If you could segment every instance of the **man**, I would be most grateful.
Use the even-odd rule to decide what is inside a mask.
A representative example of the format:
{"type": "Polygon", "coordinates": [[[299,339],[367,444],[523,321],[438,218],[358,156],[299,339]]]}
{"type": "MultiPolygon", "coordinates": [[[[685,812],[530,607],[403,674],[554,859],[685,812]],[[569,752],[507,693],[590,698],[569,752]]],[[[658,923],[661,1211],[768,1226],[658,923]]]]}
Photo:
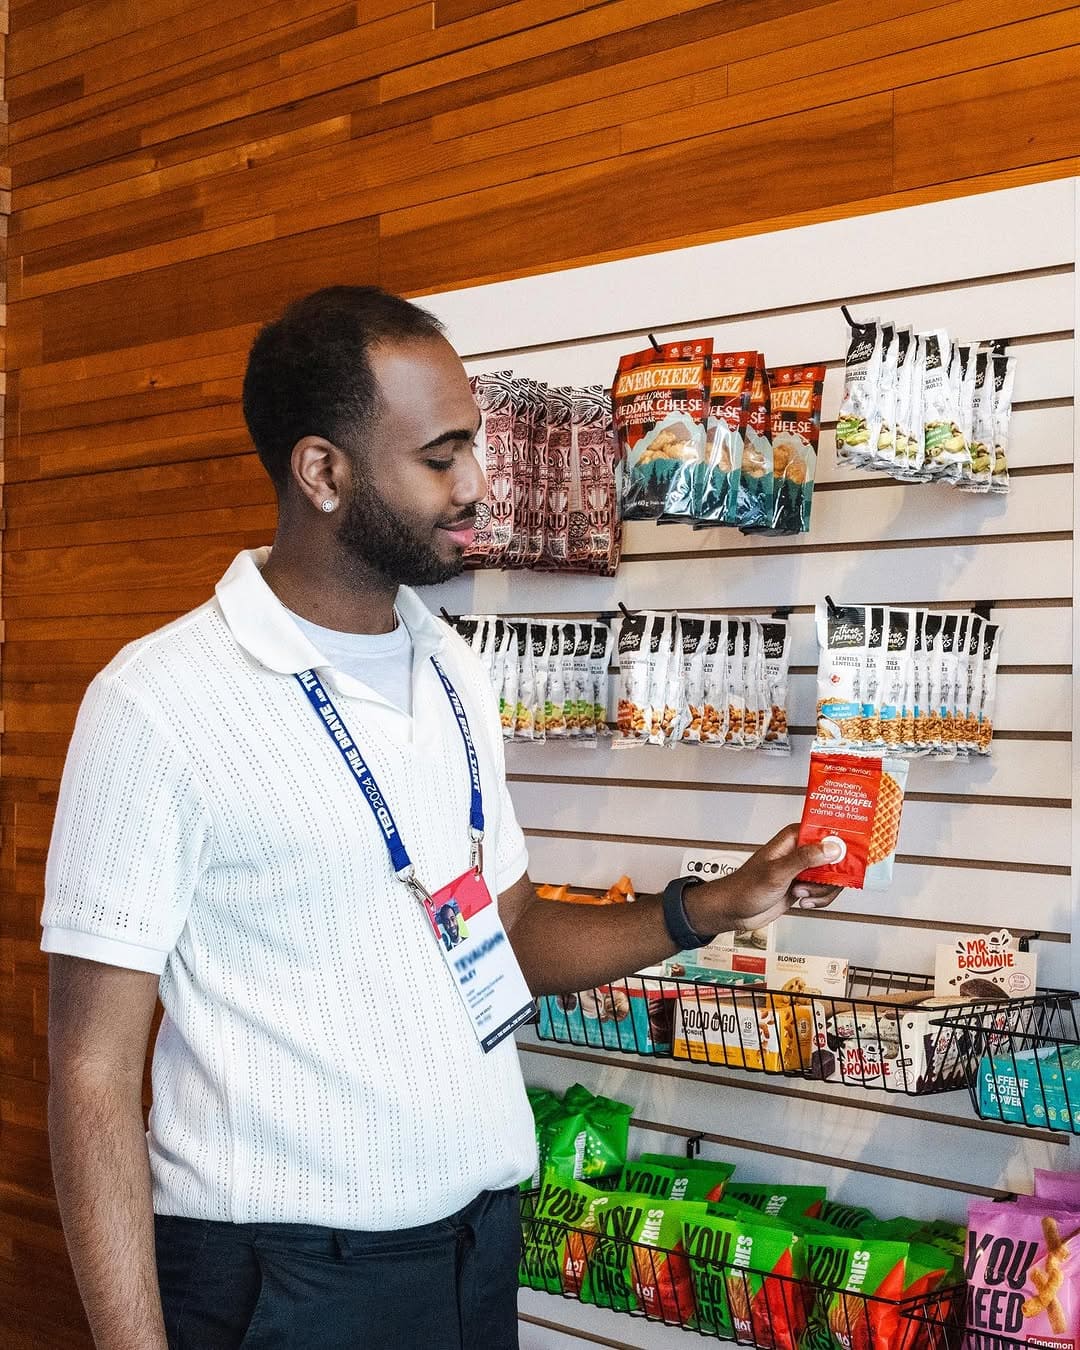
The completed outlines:
{"type": "Polygon", "coordinates": [[[828,903],[835,893],[793,881],[826,856],[782,831],[733,877],[610,910],[538,902],[528,877],[525,844],[506,791],[498,710],[481,666],[409,590],[459,572],[485,482],[472,448],[480,421],[461,363],[430,314],[371,288],[332,288],[297,302],[256,338],[244,383],[244,408],[253,441],[279,495],[274,549],[239,555],[206,605],[124,650],[90,685],[64,773],[47,873],[43,946],[50,955],[50,1124],[55,1180],[69,1249],[98,1350],[432,1347],[441,1350],[516,1346],[517,1183],[534,1165],[532,1123],[510,1030],[532,991],[577,991],[652,963],[700,935],[765,924],[794,904],[828,903]],[[154,1107],[144,1136],[139,1085],[157,994],[166,1010],[154,1056],[154,1107]],[[509,1003],[497,1017],[468,991],[472,960],[493,964],[509,1003]],[[435,915],[450,894],[462,898],[470,937],[445,953],[435,915]],[[458,1138],[452,1167],[430,1139],[458,1138]],[[459,1051],[448,1057],[438,1049],[448,1026],[459,1051]]]}

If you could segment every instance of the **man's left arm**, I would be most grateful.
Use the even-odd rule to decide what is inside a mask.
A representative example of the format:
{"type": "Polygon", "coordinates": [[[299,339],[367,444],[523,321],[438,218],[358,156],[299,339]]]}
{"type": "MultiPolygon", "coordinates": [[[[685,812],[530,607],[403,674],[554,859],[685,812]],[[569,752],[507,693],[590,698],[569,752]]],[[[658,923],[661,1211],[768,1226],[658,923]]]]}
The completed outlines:
{"type": "MultiPolygon", "coordinates": [[[[536,994],[577,992],[625,976],[674,954],[678,949],[668,932],[659,896],[630,903],[598,907],[539,900],[527,874],[499,897],[501,916],[530,989],[536,994]]],[[[686,915],[694,931],[703,934],[763,927],[794,907],[819,908],[831,903],[840,890],[796,880],[801,872],[832,860],[832,856],[817,845],[798,846],[798,827],[791,824],[760,848],[734,874],[686,889],[684,896],[686,915]]]]}

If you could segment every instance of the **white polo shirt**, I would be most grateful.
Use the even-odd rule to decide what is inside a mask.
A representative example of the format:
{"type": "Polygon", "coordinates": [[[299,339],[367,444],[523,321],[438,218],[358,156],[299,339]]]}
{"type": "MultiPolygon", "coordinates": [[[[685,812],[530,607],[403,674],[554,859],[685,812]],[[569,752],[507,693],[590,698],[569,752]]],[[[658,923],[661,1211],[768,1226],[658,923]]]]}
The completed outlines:
{"type": "Polygon", "coordinates": [[[501,730],[493,693],[480,661],[404,587],[396,604],[413,642],[412,717],[359,681],[331,669],[261,578],[264,551],[239,554],[208,604],[124,649],[92,682],[79,714],[63,777],[46,875],[43,949],[160,974],[164,1018],[155,1049],[149,1143],[156,1212],[235,1222],[305,1222],[352,1229],[387,1230],[428,1223],[462,1209],[480,1190],[513,1185],[536,1163],[532,1120],[512,1040],[484,1056],[420,904],[394,875],[381,834],[356,783],[292,675],[316,667],[388,799],[420,878],[433,890],[469,867],[469,779],[461,735],[429,656],[436,651],[465,706],[479,756],[486,822],[485,879],[495,897],[523,876],[528,854],[506,790],[501,730]]]}

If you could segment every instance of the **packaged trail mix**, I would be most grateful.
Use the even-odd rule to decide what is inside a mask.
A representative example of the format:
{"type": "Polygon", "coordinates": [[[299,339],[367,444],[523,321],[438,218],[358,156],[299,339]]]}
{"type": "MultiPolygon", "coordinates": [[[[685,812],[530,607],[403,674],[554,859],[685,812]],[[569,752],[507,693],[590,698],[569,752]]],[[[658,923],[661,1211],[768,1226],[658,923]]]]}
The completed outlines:
{"type": "Polygon", "coordinates": [[[706,456],[695,490],[693,515],[696,528],[712,525],[734,525],[738,523],[743,456],[748,426],[755,357],[755,352],[721,353],[713,357],[709,396],[706,456]]]}
{"type": "Polygon", "coordinates": [[[846,358],[844,388],[835,433],[837,462],[848,467],[858,467],[871,457],[877,446],[881,423],[881,414],[879,405],[883,342],[882,330],[876,320],[850,324],[850,338],[846,358]]]}
{"type": "Polygon", "coordinates": [[[768,754],[787,755],[791,753],[787,708],[790,655],[790,632],[787,620],[773,618],[761,621],[762,646],[764,659],[768,710],[768,718],[765,731],[764,748],[768,754]]]}
{"type": "Polygon", "coordinates": [[[819,603],[816,607],[816,621],[819,649],[819,665],[817,681],[817,719],[816,746],[840,749],[862,745],[863,723],[862,681],[868,641],[868,617],[866,606],[831,606],[819,603]]]}
{"type": "Polygon", "coordinates": [[[737,522],[743,533],[754,533],[773,528],[775,502],[774,459],[771,431],[771,405],[769,380],[761,353],[755,353],[753,366],[738,495],[737,522]]]}
{"type": "Polygon", "coordinates": [[[820,433],[822,395],[826,368],[820,365],[775,367],[768,371],[771,402],[771,425],[774,475],[774,501],[771,531],[779,535],[803,533],[809,530],[820,433]]]}
{"type": "Polygon", "coordinates": [[[693,464],[703,462],[712,341],[711,337],[669,344],[625,355],[620,359],[612,393],[613,417],[624,467],[622,519],[658,519],[664,511],[669,492],[679,501],[693,464]]]}
{"type": "Polygon", "coordinates": [[[993,434],[994,456],[990,487],[991,492],[1005,493],[1009,490],[1008,456],[1009,436],[1016,362],[1014,358],[1009,358],[995,353],[992,358],[994,388],[993,395],[993,434]]]}
{"type": "Polygon", "coordinates": [[[619,671],[615,746],[647,744],[652,722],[652,671],[664,632],[664,616],[649,612],[625,615],[620,629],[618,641],[619,671]]]}

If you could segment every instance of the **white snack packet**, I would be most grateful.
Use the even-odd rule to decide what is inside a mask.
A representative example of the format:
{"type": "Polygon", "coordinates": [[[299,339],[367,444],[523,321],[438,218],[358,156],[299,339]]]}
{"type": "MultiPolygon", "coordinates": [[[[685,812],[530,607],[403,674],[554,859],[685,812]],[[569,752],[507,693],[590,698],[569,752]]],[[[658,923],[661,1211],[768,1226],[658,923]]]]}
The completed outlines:
{"type": "Polygon", "coordinates": [[[721,616],[709,618],[707,625],[703,666],[703,707],[701,743],[710,746],[720,746],[724,744],[726,725],[726,702],[724,690],[724,670],[727,650],[726,619],[721,616]]]}
{"type": "Polygon", "coordinates": [[[1015,359],[995,354],[992,358],[994,382],[994,410],[993,415],[994,437],[994,460],[990,488],[994,493],[1004,493],[1009,491],[1009,479],[1007,455],[1016,363],[1015,359]]]}
{"type": "Polygon", "coordinates": [[[983,633],[981,697],[979,701],[977,747],[979,755],[989,755],[992,750],[993,726],[1000,644],[1000,625],[989,623],[984,626],[983,633]]]}
{"type": "Polygon", "coordinates": [[[788,718],[788,689],[791,641],[789,623],[786,619],[770,618],[761,623],[768,713],[763,749],[766,753],[776,755],[790,755],[791,751],[788,718]]]}
{"type": "Polygon", "coordinates": [[[878,721],[881,740],[889,754],[903,753],[905,749],[905,712],[911,700],[914,680],[913,667],[915,635],[915,610],[889,606],[887,613],[885,659],[879,697],[878,721]]]}
{"type": "Polygon", "coordinates": [[[705,655],[707,643],[708,618],[701,615],[681,615],[681,633],[683,672],[683,687],[675,738],[681,744],[699,744],[702,738],[705,686],[705,655]]]}
{"type": "Polygon", "coordinates": [[[847,467],[859,467],[874,455],[880,428],[879,387],[883,350],[881,328],[875,319],[863,323],[852,323],[846,358],[844,389],[835,432],[837,462],[847,467]]]}
{"type": "Polygon", "coordinates": [[[533,698],[533,739],[540,741],[546,740],[548,690],[552,660],[551,652],[552,636],[552,626],[543,622],[532,622],[529,626],[533,672],[532,690],[533,698]]]}
{"type": "Polygon", "coordinates": [[[866,467],[892,472],[896,459],[896,420],[898,403],[900,343],[902,336],[906,344],[910,339],[910,329],[901,334],[892,324],[884,324],[882,330],[883,354],[879,382],[877,410],[881,419],[873,455],[866,467]]]}
{"type": "Polygon", "coordinates": [[[659,647],[663,629],[663,618],[650,612],[626,615],[621,624],[618,641],[619,666],[616,734],[613,744],[614,748],[636,747],[647,743],[652,718],[651,693],[651,678],[652,656],[650,650],[653,639],[659,647]]]}
{"type": "Polygon", "coordinates": [[[732,748],[741,748],[743,744],[745,708],[745,663],[742,628],[739,618],[728,618],[726,622],[727,640],[727,657],[725,663],[725,690],[727,713],[725,739],[725,745],[732,748]]]}
{"type": "Polygon", "coordinates": [[[958,394],[959,379],[954,390],[953,379],[954,349],[943,329],[924,335],[923,425],[925,440],[925,468],[935,479],[942,478],[959,481],[962,463],[971,460],[959,424],[958,394]]]}
{"type": "Polygon", "coordinates": [[[862,719],[863,713],[861,687],[867,642],[867,615],[865,606],[831,606],[827,603],[818,603],[815,613],[819,649],[815,748],[833,750],[858,749],[862,744],[862,719]]]}

